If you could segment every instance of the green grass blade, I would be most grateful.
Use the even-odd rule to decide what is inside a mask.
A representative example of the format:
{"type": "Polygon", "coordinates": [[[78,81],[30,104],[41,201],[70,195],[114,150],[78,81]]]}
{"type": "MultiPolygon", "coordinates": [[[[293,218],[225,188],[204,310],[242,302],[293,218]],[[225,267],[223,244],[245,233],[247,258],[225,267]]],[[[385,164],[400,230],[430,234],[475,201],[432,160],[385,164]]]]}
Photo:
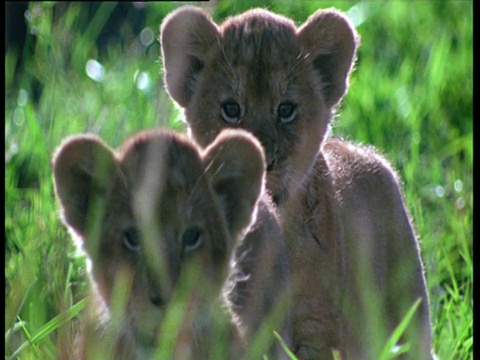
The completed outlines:
{"type": "Polygon", "coordinates": [[[387,360],[400,354],[406,352],[409,348],[408,344],[403,344],[399,346],[396,345],[405,331],[412,318],[421,302],[421,299],[418,299],[412,306],[409,310],[400,324],[396,328],[391,336],[388,340],[384,348],[380,357],[380,360],[387,360]]]}
{"type": "Polygon", "coordinates": [[[12,359],[16,358],[19,354],[29,346],[33,345],[44,338],[49,335],[63,324],[71,320],[79,314],[81,310],[85,307],[86,300],[82,299],[65,312],[55,317],[45,324],[35,335],[30,338],[29,334],[27,333],[29,339],[20,345],[17,349],[8,359],[12,359]]]}
{"type": "Polygon", "coordinates": [[[298,359],[296,357],[286,344],[278,332],[274,331],[274,335],[280,343],[282,347],[290,358],[290,359],[294,360],[298,359]]]}

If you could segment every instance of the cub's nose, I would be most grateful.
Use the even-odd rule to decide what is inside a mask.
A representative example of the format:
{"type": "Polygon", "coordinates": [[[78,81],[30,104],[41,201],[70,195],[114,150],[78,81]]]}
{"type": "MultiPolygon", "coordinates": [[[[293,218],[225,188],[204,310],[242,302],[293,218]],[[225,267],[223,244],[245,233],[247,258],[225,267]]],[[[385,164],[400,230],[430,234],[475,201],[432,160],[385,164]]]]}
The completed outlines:
{"type": "Polygon", "coordinates": [[[159,307],[164,305],[164,302],[160,294],[150,294],[150,300],[152,304],[159,307]]]}
{"type": "Polygon", "coordinates": [[[170,291],[166,290],[169,289],[168,284],[164,282],[162,283],[156,278],[154,272],[149,272],[147,275],[148,282],[147,283],[147,294],[150,301],[152,305],[159,307],[164,306],[168,303],[170,296],[170,291]]]}
{"type": "Polygon", "coordinates": [[[266,155],[266,159],[267,171],[272,171],[277,162],[278,156],[278,150],[276,146],[274,146],[273,149],[269,149],[265,147],[266,151],[267,151],[266,155]]]}
{"type": "Polygon", "coordinates": [[[150,286],[148,290],[148,294],[151,304],[158,307],[164,306],[166,303],[165,297],[162,294],[158,287],[154,286],[153,287],[151,283],[150,286]]]}
{"type": "Polygon", "coordinates": [[[267,159],[267,172],[271,171],[272,170],[273,170],[274,165],[276,161],[275,157],[270,157],[272,158],[267,159]]]}

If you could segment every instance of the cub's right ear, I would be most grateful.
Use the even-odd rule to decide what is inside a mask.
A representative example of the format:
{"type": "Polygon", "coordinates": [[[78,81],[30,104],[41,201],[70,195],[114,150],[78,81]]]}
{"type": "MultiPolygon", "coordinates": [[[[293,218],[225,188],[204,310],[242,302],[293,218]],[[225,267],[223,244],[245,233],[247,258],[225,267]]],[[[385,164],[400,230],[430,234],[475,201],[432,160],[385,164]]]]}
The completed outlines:
{"type": "Polygon", "coordinates": [[[187,107],[193,93],[193,86],[196,78],[206,62],[208,53],[216,43],[219,36],[218,28],[212,21],[208,15],[198,8],[190,6],[186,6],[177,10],[164,19],[160,29],[160,41],[161,45],[166,89],[172,98],[182,107],[187,107]]]}
{"type": "Polygon", "coordinates": [[[115,158],[113,152],[104,144],[100,138],[90,135],[74,136],[67,140],[62,144],[54,157],[52,164],[55,184],[55,190],[60,202],[63,219],[65,223],[81,236],[84,237],[86,230],[87,217],[90,201],[94,196],[105,195],[110,184],[115,164],[115,158]]]}
{"type": "Polygon", "coordinates": [[[206,170],[210,177],[212,188],[218,196],[224,211],[230,232],[235,235],[247,230],[254,221],[256,217],[257,203],[264,190],[265,174],[265,160],[264,153],[260,144],[252,135],[245,131],[238,129],[228,129],[222,131],[217,137],[214,142],[207,147],[203,156],[206,170]]]}

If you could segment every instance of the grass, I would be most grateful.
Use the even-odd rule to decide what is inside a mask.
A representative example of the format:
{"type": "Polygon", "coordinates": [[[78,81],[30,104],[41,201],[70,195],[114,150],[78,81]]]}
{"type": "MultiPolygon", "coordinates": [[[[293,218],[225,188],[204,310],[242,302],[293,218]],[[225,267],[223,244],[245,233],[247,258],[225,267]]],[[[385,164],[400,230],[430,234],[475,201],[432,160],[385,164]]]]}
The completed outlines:
{"type": "MultiPolygon", "coordinates": [[[[86,132],[96,132],[112,146],[118,146],[127,135],[139,130],[159,126],[183,130],[180,115],[163,89],[158,43],[155,39],[161,19],[178,4],[166,3],[147,3],[141,37],[125,20],[115,28],[120,40],[107,42],[102,51],[95,46],[116,7],[117,3],[101,3],[92,17],[83,3],[29,3],[27,35],[24,48],[8,47],[5,57],[5,235],[5,276],[6,284],[5,357],[18,359],[56,358],[60,344],[66,342],[77,329],[77,316],[82,307],[86,289],[85,259],[76,253],[68,233],[59,221],[57,203],[54,197],[50,160],[55,149],[66,136],[86,132]]],[[[355,21],[363,39],[356,70],[352,75],[351,86],[334,124],[333,133],[380,148],[398,170],[404,186],[407,205],[414,219],[426,268],[434,331],[434,347],[440,359],[473,359],[473,233],[472,226],[473,192],[473,132],[472,128],[473,66],[473,1],[399,2],[235,1],[219,0],[214,17],[220,19],[253,6],[262,6],[294,18],[299,24],[318,8],[334,6],[347,12],[355,21]]]]}

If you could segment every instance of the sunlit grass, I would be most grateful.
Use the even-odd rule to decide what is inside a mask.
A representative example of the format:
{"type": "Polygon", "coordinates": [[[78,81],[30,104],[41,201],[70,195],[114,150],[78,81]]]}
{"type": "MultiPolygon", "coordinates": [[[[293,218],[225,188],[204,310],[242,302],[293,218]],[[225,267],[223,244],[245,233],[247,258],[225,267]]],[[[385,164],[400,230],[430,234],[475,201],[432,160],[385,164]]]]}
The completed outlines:
{"type": "MultiPolygon", "coordinates": [[[[54,197],[50,160],[55,149],[65,136],[86,132],[96,132],[112,146],[118,146],[127,135],[139,130],[159,126],[183,130],[179,114],[163,89],[158,41],[150,39],[152,32],[156,38],[161,20],[175,5],[168,3],[149,4],[142,38],[126,26],[119,29],[126,43],[109,42],[106,53],[100,53],[94,44],[117,3],[103,3],[93,17],[88,17],[83,3],[71,3],[61,16],[55,16],[53,3],[30,3],[29,28],[25,49],[32,47],[33,51],[23,62],[16,78],[13,71],[22,49],[9,49],[5,56],[5,159],[6,309],[5,334],[6,358],[16,357],[24,359],[56,358],[59,344],[74,336],[78,323],[69,319],[77,316],[86,294],[86,273],[84,257],[78,256],[67,232],[59,222],[57,202],[54,197]]],[[[434,331],[434,347],[440,359],[473,359],[473,255],[472,251],[473,165],[472,97],[473,77],[472,2],[363,2],[354,9],[354,3],[344,2],[251,1],[237,2],[220,0],[214,17],[218,19],[254,6],[261,6],[296,18],[298,24],[318,8],[333,6],[356,15],[362,43],[356,70],[352,77],[350,90],[335,121],[334,132],[347,138],[379,147],[396,167],[403,182],[407,204],[415,223],[426,268],[434,331]]]]}

